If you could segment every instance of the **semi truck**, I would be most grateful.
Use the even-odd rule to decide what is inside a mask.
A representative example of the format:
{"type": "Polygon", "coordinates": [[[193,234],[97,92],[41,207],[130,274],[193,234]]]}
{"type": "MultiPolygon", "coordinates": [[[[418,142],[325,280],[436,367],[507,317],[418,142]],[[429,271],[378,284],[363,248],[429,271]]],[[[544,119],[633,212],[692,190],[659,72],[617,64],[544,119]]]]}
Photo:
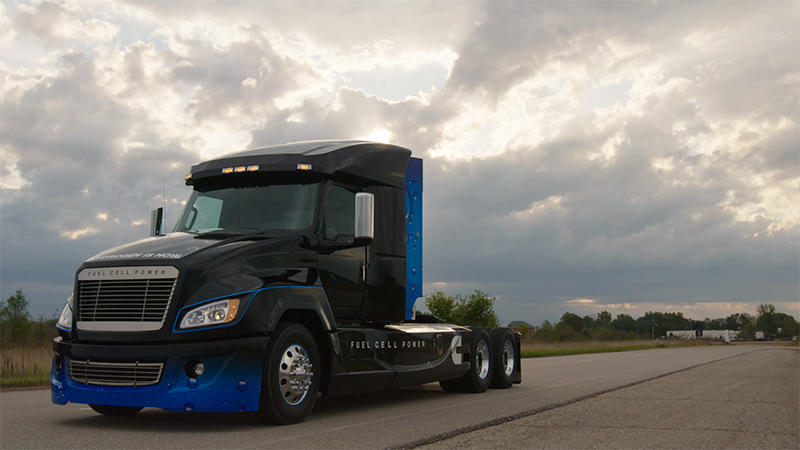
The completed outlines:
{"type": "Polygon", "coordinates": [[[105,415],[131,415],[148,406],[170,411],[253,412],[266,423],[289,424],[305,420],[319,396],[363,393],[438,382],[444,391],[480,393],[490,388],[508,388],[521,381],[520,336],[507,328],[488,329],[441,323],[434,317],[415,313],[414,304],[422,295],[422,196],[423,190],[422,159],[411,157],[412,151],[399,146],[365,141],[306,141],[245,150],[193,165],[184,181],[193,190],[172,233],[163,231],[163,207],[151,211],[150,237],[101,252],[85,261],[75,273],[74,289],[58,320],[51,374],[51,396],[54,404],[81,403],[105,415]]]}

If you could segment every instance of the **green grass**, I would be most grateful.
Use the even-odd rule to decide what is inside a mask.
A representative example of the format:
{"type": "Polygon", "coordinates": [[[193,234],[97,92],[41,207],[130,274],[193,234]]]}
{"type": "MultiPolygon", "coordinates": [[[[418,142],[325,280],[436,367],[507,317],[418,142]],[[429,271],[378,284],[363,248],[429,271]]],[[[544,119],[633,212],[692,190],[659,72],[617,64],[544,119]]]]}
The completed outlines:
{"type": "Polygon", "coordinates": [[[523,342],[521,353],[522,358],[529,358],[559,356],[585,354],[630,351],[663,348],[681,347],[703,345],[707,345],[706,343],[698,341],[596,341],[553,343],[535,343],[523,342]]]}
{"type": "Polygon", "coordinates": [[[50,379],[50,370],[52,359],[52,343],[37,346],[21,345],[3,345],[0,349],[0,389],[39,386],[44,386],[48,384],[50,379]]]}
{"type": "Polygon", "coordinates": [[[5,389],[10,389],[32,387],[41,387],[49,385],[50,379],[49,367],[47,373],[28,377],[20,377],[4,378],[0,379],[0,388],[5,389]]]}
{"type": "Polygon", "coordinates": [[[633,345],[631,346],[608,348],[586,348],[564,349],[559,350],[555,349],[551,350],[523,350],[521,353],[522,358],[548,357],[553,356],[559,356],[583,354],[597,353],[616,352],[651,349],[657,347],[646,345],[633,345]]]}

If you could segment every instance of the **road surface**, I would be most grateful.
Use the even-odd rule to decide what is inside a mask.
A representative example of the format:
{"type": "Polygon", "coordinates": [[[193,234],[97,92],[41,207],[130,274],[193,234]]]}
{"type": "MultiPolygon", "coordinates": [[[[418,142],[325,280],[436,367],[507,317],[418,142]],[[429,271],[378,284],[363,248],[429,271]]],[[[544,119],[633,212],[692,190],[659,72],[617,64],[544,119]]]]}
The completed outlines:
{"type": "Polygon", "coordinates": [[[800,449],[800,349],[772,347],[699,366],[511,421],[435,441],[417,448],[421,450],[519,448],[532,449],[578,449],[583,448],[606,449],[700,449],[707,450],[750,449],[757,450],[800,449]]]}

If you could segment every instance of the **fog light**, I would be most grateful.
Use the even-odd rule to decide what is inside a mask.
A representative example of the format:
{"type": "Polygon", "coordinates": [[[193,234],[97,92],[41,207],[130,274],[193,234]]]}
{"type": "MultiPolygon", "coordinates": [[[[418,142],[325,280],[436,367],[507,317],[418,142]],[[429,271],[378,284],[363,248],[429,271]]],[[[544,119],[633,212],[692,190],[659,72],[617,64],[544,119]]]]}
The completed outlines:
{"type": "Polygon", "coordinates": [[[185,366],[185,374],[190,378],[196,378],[203,375],[205,371],[205,367],[203,363],[197,360],[193,360],[188,362],[185,366]]]}
{"type": "Polygon", "coordinates": [[[61,358],[59,354],[55,353],[53,359],[53,365],[54,371],[56,374],[60,374],[61,372],[62,367],[61,358]]]}

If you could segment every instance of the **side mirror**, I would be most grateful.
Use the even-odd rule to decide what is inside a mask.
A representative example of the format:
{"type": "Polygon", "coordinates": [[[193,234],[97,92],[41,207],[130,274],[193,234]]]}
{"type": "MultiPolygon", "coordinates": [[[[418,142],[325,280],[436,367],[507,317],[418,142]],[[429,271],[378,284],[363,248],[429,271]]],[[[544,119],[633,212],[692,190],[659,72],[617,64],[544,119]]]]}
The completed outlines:
{"type": "Polygon", "coordinates": [[[151,210],[150,215],[149,234],[152,238],[152,236],[157,236],[162,235],[163,213],[163,206],[155,209],[151,210]]]}
{"type": "MultiPolygon", "coordinates": [[[[356,193],[355,200],[355,206],[353,234],[340,234],[332,239],[321,239],[318,244],[320,252],[328,253],[344,249],[366,246],[372,242],[374,237],[374,195],[370,193],[356,193]]],[[[300,238],[301,246],[306,245],[308,249],[313,247],[314,243],[312,239],[304,238],[300,238]]]]}
{"type": "Polygon", "coordinates": [[[355,199],[355,227],[354,236],[357,241],[365,243],[371,242],[374,237],[374,194],[361,192],[356,194],[355,199]]]}

